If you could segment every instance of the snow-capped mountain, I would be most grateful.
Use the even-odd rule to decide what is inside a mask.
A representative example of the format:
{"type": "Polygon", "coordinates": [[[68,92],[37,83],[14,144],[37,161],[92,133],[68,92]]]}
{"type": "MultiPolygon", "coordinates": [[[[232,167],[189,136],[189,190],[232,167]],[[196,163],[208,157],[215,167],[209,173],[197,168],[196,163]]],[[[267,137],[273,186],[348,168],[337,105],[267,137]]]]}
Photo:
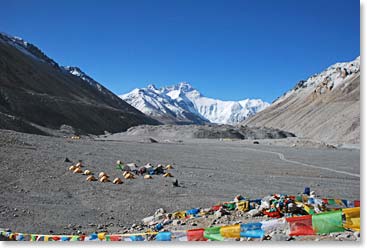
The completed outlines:
{"type": "Polygon", "coordinates": [[[154,85],[150,85],[146,88],[136,89],[126,94],[119,96],[124,100],[144,113],[160,120],[168,119],[173,122],[177,120],[195,123],[208,122],[222,124],[236,124],[266,108],[269,104],[259,99],[247,99],[240,101],[224,101],[206,97],[196,90],[189,83],[183,82],[176,85],[165,87],[158,89],[154,85]],[[191,115],[187,116],[188,112],[191,115]],[[193,117],[196,119],[191,119],[193,117]]]}
{"type": "Polygon", "coordinates": [[[147,115],[152,117],[165,123],[192,124],[200,124],[209,123],[209,121],[194,111],[189,111],[194,109],[193,105],[188,101],[186,102],[173,99],[167,94],[163,93],[167,89],[158,89],[153,85],[149,85],[147,88],[135,89],[129,93],[121,96],[120,97],[131,105],[138,109],[147,115]]]}
{"type": "Polygon", "coordinates": [[[354,61],[334,64],[323,71],[297,83],[294,88],[290,90],[276,100],[266,109],[260,113],[246,120],[243,124],[251,126],[271,127],[289,131],[300,137],[305,137],[332,143],[358,143],[360,139],[360,57],[357,57],[354,61]]]}

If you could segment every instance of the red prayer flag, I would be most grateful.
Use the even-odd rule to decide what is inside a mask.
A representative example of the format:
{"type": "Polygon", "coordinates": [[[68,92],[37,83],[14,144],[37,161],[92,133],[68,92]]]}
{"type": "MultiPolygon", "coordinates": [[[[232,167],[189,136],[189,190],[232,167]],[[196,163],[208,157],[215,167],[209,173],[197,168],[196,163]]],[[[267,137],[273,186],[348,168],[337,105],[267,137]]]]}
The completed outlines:
{"type": "Polygon", "coordinates": [[[219,205],[215,205],[217,206],[212,206],[212,210],[215,211],[219,210],[221,206],[219,205]]]}
{"type": "Polygon", "coordinates": [[[303,216],[300,216],[296,217],[286,218],[286,220],[289,224],[290,226],[290,236],[300,236],[311,235],[315,235],[315,233],[312,226],[312,215],[307,215],[303,216]]]}
{"type": "Polygon", "coordinates": [[[194,229],[190,230],[187,231],[187,240],[190,241],[207,241],[207,239],[203,237],[204,233],[204,229],[202,228],[198,229],[194,229]]]}

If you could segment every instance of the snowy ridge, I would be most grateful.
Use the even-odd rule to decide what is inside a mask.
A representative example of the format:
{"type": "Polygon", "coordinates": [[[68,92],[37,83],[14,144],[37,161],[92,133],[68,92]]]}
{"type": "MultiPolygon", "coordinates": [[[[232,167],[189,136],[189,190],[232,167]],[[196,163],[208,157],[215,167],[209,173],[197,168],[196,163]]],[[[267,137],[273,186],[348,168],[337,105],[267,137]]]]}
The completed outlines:
{"type": "Polygon", "coordinates": [[[103,92],[103,86],[90,77],[79,68],[78,67],[68,66],[62,66],[62,69],[71,74],[82,79],[82,80],[86,82],[92,86],[97,88],[99,91],[103,92]]]}
{"type": "Polygon", "coordinates": [[[269,106],[269,104],[259,99],[247,99],[240,101],[224,101],[210,98],[203,96],[200,92],[195,89],[188,83],[183,82],[176,85],[165,87],[158,89],[153,85],[149,85],[147,88],[135,89],[129,93],[119,96],[124,100],[144,113],[153,117],[161,116],[162,117],[167,115],[181,119],[186,117],[187,113],[190,113],[194,116],[202,117],[201,119],[212,123],[225,124],[236,124],[242,121],[269,106]]]}
{"type": "Polygon", "coordinates": [[[174,122],[189,124],[203,124],[209,122],[209,121],[196,113],[190,111],[188,110],[193,109],[193,105],[185,105],[187,103],[174,100],[167,94],[164,93],[170,93],[164,89],[158,89],[153,85],[149,85],[147,88],[135,89],[129,93],[119,96],[128,103],[142,112],[154,118],[165,121],[168,123],[176,123],[174,122]]]}
{"type": "Polygon", "coordinates": [[[26,41],[19,37],[9,35],[4,33],[0,33],[0,42],[4,42],[16,48],[28,56],[38,61],[39,61],[50,64],[52,66],[58,68],[58,64],[53,60],[43,53],[39,48],[32,44],[26,41]]]}
{"type": "Polygon", "coordinates": [[[344,84],[348,80],[350,76],[360,71],[360,55],[354,60],[349,62],[345,62],[337,63],[329,67],[325,70],[320,73],[313,75],[306,80],[302,80],[297,83],[295,87],[274,101],[274,104],[278,103],[284,100],[290,96],[294,94],[300,94],[312,92],[322,94],[328,91],[331,91],[340,86],[344,84]]]}
{"type": "Polygon", "coordinates": [[[96,88],[103,93],[104,89],[103,86],[90,77],[79,68],[70,66],[60,66],[53,60],[43,53],[39,48],[32,44],[19,37],[9,35],[4,33],[0,33],[0,42],[4,42],[14,47],[20,51],[33,59],[41,62],[50,64],[50,65],[80,78],[87,83],[92,86],[96,88]]]}

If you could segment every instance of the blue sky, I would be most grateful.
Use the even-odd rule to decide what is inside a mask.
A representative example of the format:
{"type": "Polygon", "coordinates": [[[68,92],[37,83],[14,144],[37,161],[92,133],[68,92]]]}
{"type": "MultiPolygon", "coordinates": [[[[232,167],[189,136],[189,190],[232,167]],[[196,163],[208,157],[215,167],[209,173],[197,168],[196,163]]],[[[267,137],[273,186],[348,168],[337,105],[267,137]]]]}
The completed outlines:
{"type": "Polygon", "coordinates": [[[125,93],[137,87],[144,87],[151,82],[159,86],[169,85],[184,81],[188,81],[206,96],[229,100],[238,100],[246,98],[260,98],[270,102],[295,85],[298,81],[322,70],[336,62],[352,60],[360,54],[360,16],[358,0],[306,0],[302,1],[270,0],[257,1],[241,0],[206,1],[202,0],[161,0],[101,1],[85,0],[41,1],[37,0],[27,1],[12,0],[2,4],[0,10],[0,30],[9,34],[19,36],[38,46],[48,55],[62,65],[76,65],[117,94],[125,93]]]}

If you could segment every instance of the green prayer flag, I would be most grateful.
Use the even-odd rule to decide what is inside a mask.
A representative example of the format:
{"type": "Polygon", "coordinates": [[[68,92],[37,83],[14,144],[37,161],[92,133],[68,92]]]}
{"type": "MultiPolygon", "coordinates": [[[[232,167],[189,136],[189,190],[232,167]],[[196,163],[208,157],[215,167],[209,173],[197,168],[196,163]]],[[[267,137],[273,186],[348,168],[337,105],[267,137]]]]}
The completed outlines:
{"type": "Polygon", "coordinates": [[[225,239],[221,236],[220,231],[220,226],[216,227],[210,227],[205,229],[204,232],[204,238],[206,238],[210,240],[217,241],[222,241],[225,239]]]}
{"type": "Polygon", "coordinates": [[[312,216],[312,224],[313,228],[317,234],[326,234],[334,232],[342,232],[344,231],[342,219],[342,212],[343,211],[340,210],[336,211],[328,212],[317,214],[312,216]]]}
{"type": "Polygon", "coordinates": [[[234,203],[228,203],[222,204],[227,208],[229,209],[227,210],[234,210],[236,207],[236,203],[232,202],[234,203]]]}
{"type": "Polygon", "coordinates": [[[79,240],[79,236],[72,236],[70,240],[71,241],[78,241],[79,240]]]}

